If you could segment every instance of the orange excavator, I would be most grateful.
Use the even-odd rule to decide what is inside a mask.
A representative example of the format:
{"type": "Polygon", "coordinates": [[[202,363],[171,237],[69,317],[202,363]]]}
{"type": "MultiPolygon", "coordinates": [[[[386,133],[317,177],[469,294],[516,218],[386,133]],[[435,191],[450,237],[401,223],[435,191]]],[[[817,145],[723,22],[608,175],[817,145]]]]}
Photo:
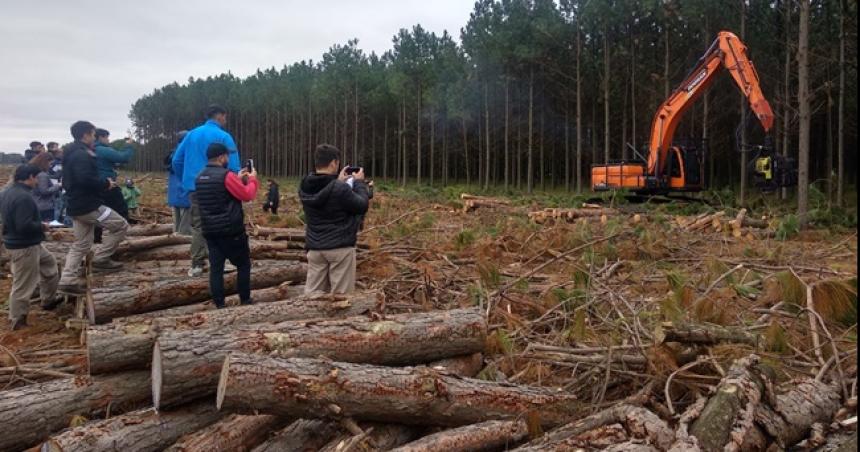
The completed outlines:
{"type": "Polygon", "coordinates": [[[646,159],[633,149],[639,160],[615,162],[592,166],[592,188],[596,191],[619,189],[629,189],[639,194],[652,195],[674,192],[695,192],[704,189],[704,151],[691,146],[682,146],[674,143],[675,132],[684,114],[713,83],[723,68],[729,72],[745,97],[766,134],[765,144],[749,147],[741,152],[752,151],[753,155],[749,167],[753,177],[753,183],[763,191],[771,191],[796,184],[796,170],[792,161],[774,152],[768,135],[774,123],[774,114],[759,85],[759,78],[753,63],[748,57],[746,47],[734,33],[722,31],[695,67],[680,85],[660,107],[653,119],[646,159]]]}

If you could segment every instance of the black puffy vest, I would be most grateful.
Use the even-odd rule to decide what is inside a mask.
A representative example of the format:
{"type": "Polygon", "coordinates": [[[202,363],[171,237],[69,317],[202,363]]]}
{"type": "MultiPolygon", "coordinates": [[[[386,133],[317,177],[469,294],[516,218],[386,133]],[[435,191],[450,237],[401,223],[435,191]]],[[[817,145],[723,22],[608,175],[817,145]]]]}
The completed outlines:
{"type": "Polygon", "coordinates": [[[228,170],[222,167],[207,165],[196,178],[196,190],[195,194],[200,211],[202,231],[203,235],[209,237],[232,237],[245,232],[244,225],[244,216],[241,202],[230,194],[225,185],[225,180],[228,170]]]}

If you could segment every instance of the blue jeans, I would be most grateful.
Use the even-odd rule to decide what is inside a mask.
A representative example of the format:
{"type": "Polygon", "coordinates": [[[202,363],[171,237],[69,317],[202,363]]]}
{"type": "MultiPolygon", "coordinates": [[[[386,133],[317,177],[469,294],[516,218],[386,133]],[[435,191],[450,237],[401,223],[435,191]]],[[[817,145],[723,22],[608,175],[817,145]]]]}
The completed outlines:
{"type": "Polygon", "coordinates": [[[232,264],[237,267],[237,288],[241,304],[251,304],[250,290],[251,292],[250,276],[251,264],[248,237],[245,233],[231,237],[207,237],[206,241],[208,249],[209,271],[209,286],[213,301],[219,309],[225,307],[224,271],[225,261],[229,259],[232,264]]]}
{"type": "Polygon", "coordinates": [[[67,226],[71,226],[71,219],[65,216],[65,212],[67,199],[65,194],[61,194],[56,197],[54,205],[54,220],[63,223],[67,226]]]}

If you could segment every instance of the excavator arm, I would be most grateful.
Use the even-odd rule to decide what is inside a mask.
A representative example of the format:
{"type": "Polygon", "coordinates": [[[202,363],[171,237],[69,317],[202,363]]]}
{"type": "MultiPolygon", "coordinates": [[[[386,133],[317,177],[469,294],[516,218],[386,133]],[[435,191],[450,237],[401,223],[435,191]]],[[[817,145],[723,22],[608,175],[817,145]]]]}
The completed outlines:
{"type": "Polygon", "coordinates": [[[647,166],[647,174],[661,176],[666,166],[668,153],[672,145],[675,132],[684,114],[713,83],[718,75],[723,69],[728,70],[743,94],[748,100],[752,110],[767,133],[771,130],[774,120],[774,115],[770,105],[762,93],[757,72],[747,53],[747,48],[734,33],[722,31],[695,67],[681,84],[659,108],[653,120],[649,145],[649,152],[647,166]]]}

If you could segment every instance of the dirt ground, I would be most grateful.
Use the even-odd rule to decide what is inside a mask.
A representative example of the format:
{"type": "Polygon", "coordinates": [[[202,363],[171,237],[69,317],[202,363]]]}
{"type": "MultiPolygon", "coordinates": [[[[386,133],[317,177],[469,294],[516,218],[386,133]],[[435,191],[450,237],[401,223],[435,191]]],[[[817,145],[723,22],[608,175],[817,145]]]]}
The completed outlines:
{"type": "MultiPolygon", "coordinates": [[[[683,218],[664,209],[622,204],[617,215],[537,224],[529,220],[528,212],[546,207],[553,199],[539,196],[519,200],[511,205],[463,212],[461,201],[447,192],[404,189],[380,184],[360,238],[371,246],[359,253],[359,286],[384,289],[387,306],[417,311],[478,305],[487,312],[491,329],[486,366],[478,377],[490,380],[558,386],[574,392],[595,409],[635,395],[650,383],[660,385],[652,404],[662,412],[678,412],[716,384],[733,359],[755,352],[776,370],[779,381],[817,375],[821,360],[828,360],[827,373],[856,374],[856,316],[857,230],[807,230],[781,241],[764,234],[734,238],[730,232],[688,231],[678,224],[683,218]],[[728,326],[756,337],[756,344],[725,343],[700,347],[683,347],[659,343],[659,332],[666,322],[728,326]],[[825,322],[813,330],[807,317],[806,285],[813,286],[813,306],[825,322]]],[[[63,321],[71,315],[68,306],[54,313],[32,308],[27,329],[11,332],[4,303],[0,304],[0,389],[70,374],[87,373],[85,355],[78,332],[66,329],[63,321]],[[21,374],[21,365],[34,371],[21,374]]],[[[257,225],[301,226],[295,180],[282,182],[281,216],[267,216],[260,208],[265,189],[251,215],[257,225]]],[[[163,177],[148,177],[139,183],[144,192],[142,220],[166,222],[163,177]]],[[[0,298],[4,302],[11,282],[8,276],[0,281],[0,298]]]]}

